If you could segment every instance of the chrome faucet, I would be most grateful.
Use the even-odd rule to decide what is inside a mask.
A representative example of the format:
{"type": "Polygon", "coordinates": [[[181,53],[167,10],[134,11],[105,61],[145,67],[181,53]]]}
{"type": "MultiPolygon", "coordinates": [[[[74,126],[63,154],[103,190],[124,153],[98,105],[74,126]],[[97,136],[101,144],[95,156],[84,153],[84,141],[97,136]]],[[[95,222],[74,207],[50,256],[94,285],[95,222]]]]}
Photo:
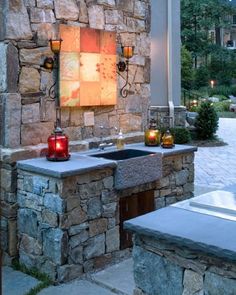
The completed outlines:
{"type": "Polygon", "coordinates": [[[101,141],[98,147],[100,149],[98,150],[103,150],[107,147],[110,147],[114,145],[112,142],[107,143],[105,142],[104,141],[103,134],[103,130],[106,129],[110,129],[114,128],[115,130],[119,130],[115,127],[106,127],[102,125],[100,126],[99,126],[101,130],[101,132],[100,141],[101,141]]]}

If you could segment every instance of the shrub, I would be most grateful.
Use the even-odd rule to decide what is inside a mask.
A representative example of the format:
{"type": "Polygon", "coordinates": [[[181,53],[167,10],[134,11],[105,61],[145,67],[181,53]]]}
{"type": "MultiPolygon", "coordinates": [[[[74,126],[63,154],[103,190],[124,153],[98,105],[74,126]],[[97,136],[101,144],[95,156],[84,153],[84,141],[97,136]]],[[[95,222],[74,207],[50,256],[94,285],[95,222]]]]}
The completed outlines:
{"type": "Polygon", "coordinates": [[[231,102],[229,101],[219,101],[221,102],[217,102],[213,103],[214,108],[216,111],[217,112],[225,112],[229,111],[229,109],[231,102]]]}
{"type": "MultiPolygon", "coordinates": [[[[169,129],[171,133],[174,137],[174,142],[177,144],[182,144],[189,143],[191,141],[191,137],[190,132],[188,129],[179,127],[175,127],[177,128],[169,128],[169,129]]],[[[161,128],[162,135],[167,129],[168,128],[166,128],[161,128]]]]}
{"type": "Polygon", "coordinates": [[[208,91],[209,96],[222,95],[226,97],[227,97],[232,94],[232,90],[231,87],[225,86],[215,86],[214,88],[210,88],[209,86],[208,91]]]}
{"type": "Polygon", "coordinates": [[[209,69],[208,71],[207,67],[201,66],[199,68],[195,70],[194,75],[194,85],[195,89],[197,89],[201,87],[208,86],[210,78],[209,73],[209,69]]]}
{"type": "Polygon", "coordinates": [[[181,84],[182,88],[186,89],[190,89],[192,85],[193,79],[193,65],[191,53],[183,46],[181,49],[181,84]]]}
{"type": "Polygon", "coordinates": [[[197,135],[199,139],[211,139],[215,136],[214,135],[218,128],[218,123],[219,119],[216,111],[213,105],[210,101],[204,101],[206,102],[202,102],[199,108],[199,113],[196,119],[195,128],[196,126],[197,135]]]}

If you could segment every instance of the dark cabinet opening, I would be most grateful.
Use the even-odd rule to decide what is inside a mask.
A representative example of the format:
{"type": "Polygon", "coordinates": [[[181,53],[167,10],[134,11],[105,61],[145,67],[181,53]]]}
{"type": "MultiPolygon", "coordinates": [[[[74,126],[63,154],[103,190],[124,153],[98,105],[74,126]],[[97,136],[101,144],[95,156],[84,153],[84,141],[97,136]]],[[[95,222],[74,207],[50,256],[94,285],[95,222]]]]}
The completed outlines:
{"type": "Polygon", "coordinates": [[[120,249],[124,249],[132,246],[132,234],[128,232],[123,229],[123,222],[132,218],[145,214],[154,210],[154,192],[155,191],[151,190],[149,191],[141,192],[133,195],[121,198],[119,202],[120,212],[120,249]]]}

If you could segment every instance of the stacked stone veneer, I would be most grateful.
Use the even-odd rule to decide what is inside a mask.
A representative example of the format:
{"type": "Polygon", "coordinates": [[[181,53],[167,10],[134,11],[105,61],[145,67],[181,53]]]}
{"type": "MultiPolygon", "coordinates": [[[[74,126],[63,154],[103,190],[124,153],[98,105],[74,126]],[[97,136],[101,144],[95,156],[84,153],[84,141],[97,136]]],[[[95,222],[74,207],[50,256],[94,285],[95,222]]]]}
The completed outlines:
{"type": "Polygon", "coordinates": [[[100,139],[101,132],[98,125],[104,125],[103,133],[104,137],[115,134],[114,126],[121,128],[125,134],[142,131],[145,125],[150,95],[150,36],[150,1],[128,0],[100,0],[96,1],[86,0],[2,0],[0,7],[0,148],[1,206],[2,248],[11,258],[17,254],[15,237],[16,227],[17,202],[16,195],[16,161],[39,156],[41,151],[45,150],[47,138],[53,129],[55,118],[55,102],[48,97],[49,88],[52,84],[52,73],[42,67],[45,57],[52,56],[48,42],[49,38],[55,35],[57,26],[61,23],[70,25],[90,27],[96,29],[117,31],[117,48],[119,52],[121,42],[127,41],[135,46],[134,56],[130,61],[130,68],[129,81],[132,93],[125,100],[119,96],[119,90],[126,81],[118,74],[118,101],[117,106],[77,108],[66,108],[62,110],[62,126],[70,139],[70,148],[74,150],[85,149],[100,139]],[[94,111],[95,126],[84,126],[84,113],[88,111],[94,111]]]}
{"type": "MultiPolygon", "coordinates": [[[[120,52],[120,45],[126,42],[135,46],[134,56],[130,61],[129,81],[132,93],[125,99],[121,98],[118,91],[118,102],[116,106],[79,108],[65,108],[62,112],[62,126],[72,142],[100,136],[99,126],[122,128],[124,133],[143,130],[145,124],[150,95],[150,39],[149,35],[150,29],[150,0],[100,0],[96,1],[84,0],[3,0],[0,10],[3,15],[0,34],[0,135],[0,145],[13,148],[21,145],[26,146],[46,143],[48,136],[54,127],[55,117],[55,102],[48,97],[49,88],[53,84],[52,73],[42,67],[45,57],[52,56],[49,46],[49,39],[56,36],[56,32],[60,23],[77,26],[84,26],[92,28],[117,32],[117,51],[120,52]],[[94,111],[95,125],[91,127],[84,126],[84,119],[83,115],[85,111],[94,111]]],[[[117,76],[119,90],[126,83],[122,75],[117,76]]],[[[103,130],[105,136],[116,133],[114,129],[107,128],[103,130]]]]}
{"type": "Polygon", "coordinates": [[[191,294],[202,295],[204,294],[225,295],[235,294],[236,286],[236,261],[230,261],[194,251],[186,248],[171,244],[166,240],[158,240],[145,236],[135,235],[135,245],[133,250],[134,264],[134,275],[136,286],[134,291],[134,295],[183,295],[191,294]]]}
{"type": "Polygon", "coordinates": [[[110,168],[90,172],[65,178],[55,178],[20,170],[18,172],[18,209],[16,208],[18,219],[18,242],[20,262],[29,267],[36,267],[42,272],[49,274],[52,279],[60,282],[72,279],[80,276],[84,273],[103,266],[128,254],[127,250],[120,251],[120,245],[119,230],[120,226],[119,211],[119,199],[141,191],[154,190],[155,194],[155,205],[157,209],[192,196],[193,186],[193,153],[164,157],[163,162],[163,176],[160,180],[120,191],[114,190],[114,170],[110,168]]]}

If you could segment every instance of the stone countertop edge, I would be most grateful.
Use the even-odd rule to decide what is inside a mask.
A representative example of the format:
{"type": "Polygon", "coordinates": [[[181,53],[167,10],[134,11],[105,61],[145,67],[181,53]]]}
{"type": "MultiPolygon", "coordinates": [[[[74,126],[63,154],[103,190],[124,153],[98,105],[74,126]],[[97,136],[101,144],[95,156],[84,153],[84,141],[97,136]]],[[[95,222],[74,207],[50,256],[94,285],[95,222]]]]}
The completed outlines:
{"type": "Polygon", "coordinates": [[[139,235],[149,236],[156,240],[160,239],[164,240],[168,243],[175,244],[179,246],[184,246],[192,250],[199,251],[203,253],[236,262],[236,222],[208,215],[190,211],[184,209],[172,207],[166,207],[124,222],[124,229],[139,235]]]}
{"type": "Polygon", "coordinates": [[[160,146],[145,146],[145,144],[143,143],[136,143],[132,144],[126,145],[126,148],[132,148],[136,149],[149,151],[157,153],[162,155],[162,157],[181,154],[186,153],[195,152],[199,149],[195,146],[187,145],[183,145],[177,144],[172,148],[163,148],[160,146]]]}
{"type": "Polygon", "coordinates": [[[96,158],[88,157],[83,155],[79,155],[79,153],[72,153],[70,160],[61,162],[48,161],[46,158],[37,158],[19,161],[17,163],[17,168],[22,170],[35,173],[57,178],[65,178],[71,176],[82,174],[89,172],[92,170],[98,170],[106,168],[114,168],[117,166],[116,162],[112,160],[108,160],[101,158],[96,158]]]}
{"type": "MultiPolygon", "coordinates": [[[[71,157],[68,161],[58,162],[49,161],[45,158],[35,158],[26,160],[18,161],[17,164],[17,168],[22,170],[58,178],[63,178],[88,172],[92,170],[96,170],[106,168],[116,168],[117,162],[113,160],[110,160],[102,158],[90,157],[92,154],[101,153],[112,152],[117,150],[114,146],[103,151],[100,151],[96,149],[89,150],[82,152],[75,153],[71,153],[71,157]]],[[[164,149],[159,146],[149,147],[151,146],[145,146],[144,143],[137,143],[133,144],[124,145],[126,149],[135,149],[147,151],[155,153],[162,157],[174,155],[198,151],[196,147],[184,145],[175,145],[175,147],[171,149],[164,149]]]]}

